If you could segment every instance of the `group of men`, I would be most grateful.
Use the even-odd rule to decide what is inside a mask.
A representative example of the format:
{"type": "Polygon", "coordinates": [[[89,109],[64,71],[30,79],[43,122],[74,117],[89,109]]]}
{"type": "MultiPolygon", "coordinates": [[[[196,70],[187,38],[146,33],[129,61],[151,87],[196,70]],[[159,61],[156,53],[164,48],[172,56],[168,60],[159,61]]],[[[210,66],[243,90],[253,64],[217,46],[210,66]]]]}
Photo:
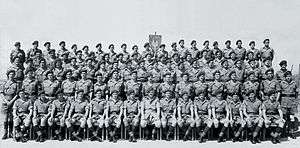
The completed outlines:
{"type": "Polygon", "coordinates": [[[157,131],[162,130],[162,139],[172,140],[176,126],[181,137],[184,141],[191,139],[191,130],[195,131],[197,139],[201,142],[205,141],[208,131],[213,127],[217,132],[218,142],[224,142],[227,129],[231,128],[234,142],[244,140],[241,136],[244,130],[249,131],[250,140],[253,144],[260,142],[259,133],[261,128],[272,128],[270,134],[272,143],[280,143],[280,138],[284,127],[288,127],[290,137],[295,138],[294,132],[296,128],[295,118],[298,102],[298,84],[293,80],[291,71],[287,71],[287,61],[283,60],[279,64],[281,69],[275,72],[272,66],[274,51],[269,45],[271,40],[265,39],[263,48],[257,49],[254,41],[250,41],[248,51],[243,45],[241,40],[236,41],[236,48],[231,47],[231,40],[226,40],[224,49],[220,49],[217,41],[213,42],[213,47],[210,47],[210,41],[204,41],[202,50],[197,48],[197,41],[193,40],[188,48],[183,40],[172,43],[168,52],[166,45],[162,44],[156,49],[150,48],[150,43],[145,43],[143,52],[135,44],[129,52],[126,44],[122,44],[120,53],[115,53],[115,47],[112,43],[108,46],[109,52],[103,51],[101,42],[96,45],[96,51],[90,51],[88,46],[84,46],[81,51],[76,44],[71,46],[71,50],[67,49],[64,40],[59,43],[60,49],[56,50],[51,48],[51,42],[44,43],[44,49],[40,49],[38,40],[32,43],[33,47],[25,53],[21,48],[21,42],[16,42],[10,56],[11,65],[7,71],[7,80],[1,90],[3,97],[2,111],[5,117],[3,139],[14,137],[16,141],[26,142],[29,137],[29,131],[32,127],[36,141],[42,142],[46,140],[49,126],[53,139],[64,140],[67,130],[70,134],[70,140],[82,141],[85,129],[89,130],[89,140],[102,141],[102,130],[107,129],[109,141],[117,142],[120,126],[124,126],[129,136],[129,141],[136,142],[140,127],[144,132],[146,139],[157,139],[157,131]]]}

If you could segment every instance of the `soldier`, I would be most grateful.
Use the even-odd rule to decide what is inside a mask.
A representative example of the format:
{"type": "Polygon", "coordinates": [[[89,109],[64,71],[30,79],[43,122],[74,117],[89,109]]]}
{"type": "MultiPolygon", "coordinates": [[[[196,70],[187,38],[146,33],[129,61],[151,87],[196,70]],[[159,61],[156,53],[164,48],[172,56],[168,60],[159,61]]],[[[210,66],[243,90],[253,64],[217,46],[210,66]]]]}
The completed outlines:
{"type": "Polygon", "coordinates": [[[138,81],[143,83],[147,81],[148,76],[148,72],[146,68],[145,67],[145,61],[143,60],[142,59],[139,63],[139,68],[137,70],[137,79],[138,81]]]}
{"type": "Polygon", "coordinates": [[[150,44],[148,43],[149,42],[145,43],[143,47],[146,49],[142,52],[142,57],[145,58],[147,54],[149,54],[153,56],[154,54],[153,50],[150,48],[150,44]]]}
{"type": "Polygon", "coordinates": [[[261,76],[262,81],[263,80],[267,79],[266,72],[267,71],[271,69],[274,71],[272,67],[272,62],[269,58],[265,58],[261,67],[260,66],[261,76]]]}
{"type": "Polygon", "coordinates": [[[21,58],[20,59],[20,62],[23,63],[24,63],[26,59],[25,58],[25,54],[24,50],[21,49],[21,44],[20,42],[16,42],[14,45],[15,47],[16,48],[12,50],[10,56],[10,62],[12,63],[14,58],[17,57],[21,58]]]}
{"type": "Polygon", "coordinates": [[[62,60],[58,58],[58,60],[57,58],[54,62],[54,66],[53,73],[56,78],[61,74],[63,73],[64,69],[62,65],[62,60]]]}
{"type": "Polygon", "coordinates": [[[236,73],[237,72],[234,71],[230,72],[229,77],[230,77],[230,81],[226,82],[225,84],[226,90],[225,88],[226,92],[226,96],[227,94],[226,100],[228,101],[232,101],[233,95],[236,94],[240,95],[241,94],[242,84],[242,83],[236,80],[236,73]]]}
{"type": "Polygon", "coordinates": [[[246,53],[246,49],[242,47],[242,41],[241,40],[237,40],[236,44],[237,46],[236,50],[235,48],[234,51],[236,53],[237,57],[237,59],[244,60],[245,58],[246,53]]]}
{"type": "Polygon", "coordinates": [[[63,82],[62,80],[61,86],[62,92],[63,90],[64,98],[68,101],[66,102],[70,102],[70,103],[74,101],[75,99],[75,91],[76,91],[75,87],[76,82],[72,79],[72,75],[73,71],[69,69],[64,72],[64,77],[66,78],[63,82]]]}
{"type": "Polygon", "coordinates": [[[27,59],[30,59],[28,58],[34,59],[36,51],[41,51],[42,52],[38,47],[39,42],[38,41],[34,41],[32,44],[33,46],[34,47],[30,49],[27,54],[27,59]]]}
{"type": "Polygon", "coordinates": [[[89,56],[90,55],[89,48],[86,44],[85,47],[84,45],[82,49],[83,53],[83,59],[86,60],[89,56]]]}
{"type": "Polygon", "coordinates": [[[249,45],[250,47],[251,48],[247,51],[247,55],[249,52],[253,52],[253,55],[255,60],[259,60],[261,55],[260,56],[260,51],[259,50],[255,48],[255,41],[250,41],[249,45]]]}
{"type": "Polygon", "coordinates": [[[131,79],[128,81],[124,82],[124,86],[125,86],[124,90],[126,94],[129,94],[130,91],[133,91],[134,94],[133,95],[138,98],[139,101],[142,97],[142,83],[138,81],[137,73],[136,71],[132,71],[131,75],[131,79]]]}
{"type": "Polygon", "coordinates": [[[20,62],[20,58],[19,57],[15,57],[13,60],[13,61],[12,65],[8,68],[8,72],[9,70],[13,70],[15,71],[15,75],[14,80],[17,82],[18,86],[16,87],[21,88],[22,84],[22,82],[24,79],[24,68],[23,63],[20,62]]]}
{"type": "Polygon", "coordinates": [[[57,139],[57,135],[58,136],[58,140],[61,141],[63,140],[63,136],[61,136],[65,134],[65,122],[68,115],[69,107],[70,109],[70,103],[72,102],[67,102],[67,98],[63,97],[63,91],[57,91],[56,95],[57,99],[53,101],[50,108],[51,108],[51,113],[49,118],[48,119],[48,125],[50,126],[50,130],[54,131],[53,132],[53,139],[57,139]]]}
{"type": "Polygon", "coordinates": [[[220,73],[219,71],[215,71],[213,75],[214,75],[214,81],[209,84],[208,91],[208,95],[211,102],[213,102],[216,98],[218,94],[221,94],[223,98],[223,94],[225,90],[225,86],[223,82],[222,83],[220,77],[220,73]]]}
{"type": "Polygon", "coordinates": [[[42,90],[45,91],[45,97],[50,100],[52,101],[56,99],[55,94],[58,89],[60,86],[59,82],[56,80],[55,79],[52,71],[49,71],[44,75],[48,78],[43,82],[42,83],[42,90]]]}
{"type": "MultiPolygon", "coordinates": [[[[138,46],[136,45],[135,44],[132,48],[133,51],[132,56],[134,60],[135,58],[138,62],[141,58],[141,56],[138,50],[138,46]]],[[[154,54],[154,53],[153,52],[153,54],[154,54]]]]}
{"type": "MultiPolygon", "coordinates": [[[[237,59],[237,54],[233,51],[232,50],[229,54],[230,59],[229,57],[228,61],[229,67],[234,67],[236,61],[237,61],[240,59],[237,59]]],[[[243,60],[239,60],[241,61],[243,61],[243,60]]]]}
{"type": "Polygon", "coordinates": [[[225,42],[226,48],[224,48],[222,52],[225,53],[223,55],[225,59],[229,59],[230,58],[229,53],[233,52],[234,50],[231,46],[231,42],[232,41],[228,40],[225,42]]]}
{"type": "Polygon", "coordinates": [[[152,140],[155,140],[155,136],[157,129],[161,127],[161,122],[159,117],[160,113],[160,104],[156,94],[156,92],[154,88],[150,87],[146,92],[147,96],[144,97],[141,103],[141,124],[140,122],[141,128],[143,128],[145,131],[146,139],[149,139],[150,133],[151,135],[152,140]],[[151,134],[150,132],[151,130],[151,134]]]}
{"type": "Polygon", "coordinates": [[[77,44],[74,44],[71,46],[70,57],[76,57],[76,53],[78,49],[78,48],[77,44]]]}
{"type": "Polygon", "coordinates": [[[242,107],[243,113],[246,119],[245,118],[248,130],[249,129],[252,134],[252,138],[249,140],[253,143],[252,144],[260,143],[260,141],[258,137],[257,137],[260,130],[263,124],[263,121],[261,109],[262,102],[256,97],[256,92],[252,90],[245,93],[249,96],[245,99],[244,99],[242,107]]]}
{"type": "Polygon", "coordinates": [[[39,83],[37,79],[36,79],[34,75],[34,71],[31,69],[27,69],[29,70],[25,71],[25,75],[28,76],[24,79],[22,87],[27,95],[28,98],[33,102],[35,101],[37,96],[39,87],[39,83]]]}
{"type": "Polygon", "coordinates": [[[276,124],[275,131],[272,130],[271,133],[272,138],[271,141],[273,144],[280,143],[280,137],[285,121],[283,118],[283,112],[282,112],[280,103],[277,101],[276,100],[276,94],[272,94],[269,99],[264,101],[262,104],[262,114],[264,119],[265,127],[269,129],[271,124],[276,124]]]}
{"type": "Polygon", "coordinates": [[[223,55],[221,54],[223,54],[221,50],[217,49],[216,51],[215,49],[215,56],[214,63],[216,64],[217,68],[220,68],[218,69],[222,68],[222,62],[226,60],[227,62],[227,59],[223,58],[223,55]]]}
{"type": "Polygon", "coordinates": [[[99,88],[102,92],[103,97],[106,97],[108,95],[108,91],[107,84],[106,85],[105,80],[102,74],[103,73],[99,73],[99,72],[95,74],[96,79],[96,83],[94,85],[94,94],[96,94],[96,90],[99,90],[99,88]]]}
{"type": "Polygon", "coordinates": [[[106,107],[107,101],[105,97],[104,93],[102,89],[96,89],[95,93],[95,97],[93,98],[89,104],[89,116],[87,120],[87,124],[90,132],[90,135],[89,140],[93,141],[96,140],[102,143],[101,132],[103,129],[106,112],[106,107]]]}
{"type": "Polygon", "coordinates": [[[250,61],[254,60],[255,62],[256,67],[259,67],[260,65],[259,59],[256,59],[254,56],[254,52],[250,51],[249,50],[246,54],[245,65],[244,64],[245,69],[251,68],[250,64],[249,60],[250,61]]]}
{"type": "Polygon", "coordinates": [[[174,42],[171,44],[171,48],[172,48],[168,55],[169,55],[169,58],[171,58],[175,55],[173,54],[178,54],[179,56],[179,52],[177,48],[177,44],[178,43],[174,42]]]}
{"type": "Polygon", "coordinates": [[[33,107],[33,116],[32,121],[34,130],[37,135],[36,141],[39,142],[44,142],[47,134],[47,121],[50,116],[51,112],[50,108],[51,100],[50,100],[45,97],[45,93],[46,92],[43,91],[39,92],[39,99],[35,100],[33,107]]]}
{"type": "Polygon", "coordinates": [[[295,114],[298,112],[297,107],[299,103],[298,99],[297,101],[299,89],[295,81],[293,80],[292,79],[292,73],[289,71],[288,71],[284,74],[285,80],[280,82],[280,86],[281,90],[280,95],[281,93],[281,98],[280,102],[282,109],[284,115],[287,120],[287,123],[290,130],[290,134],[291,138],[296,139],[295,132],[296,127],[297,129],[295,118],[295,114]]]}
{"type": "Polygon", "coordinates": [[[266,39],[263,41],[264,45],[265,46],[260,49],[261,60],[262,62],[265,58],[269,58],[272,62],[273,61],[274,55],[274,49],[273,49],[269,46],[270,42],[270,41],[269,39],[266,39]]]}
{"type": "Polygon", "coordinates": [[[83,57],[82,51],[81,50],[77,50],[79,51],[76,51],[76,56],[77,60],[76,58],[77,63],[80,68],[84,66],[84,61],[85,61],[83,57]]]}
{"type": "Polygon", "coordinates": [[[262,80],[260,88],[261,93],[262,97],[261,96],[263,102],[264,101],[269,99],[269,98],[272,94],[276,94],[276,100],[279,100],[280,94],[279,95],[280,87],[278,82],[274,77],[274,70],[272,69],[270,69],[265,72],[265,73],[267,77],[265,80],[262,80]]]}
{"type": "Polygon", "coordinates": [[[92,99],[92,94],[94,90],[93,89],[93,85],[92,81],[87,78],[87,70],[85,69],[81,69],[80,72],[81,79],[80,80],[76,82],[75,87],[76,91],[80,90],[80,89],[84,90],[84,96],[89,98],[87,99],[90,100],[92,99]]]}
{"type": "Polygon", "coordinates": [[[184,41],[185,40],[181,39],[178,44],[179,44],[179,46],[178,50],[181,58],[185,57],[187,55],[185,55],[188,51],[188,50],[184,45],[184,41]]]}
{"type": "Polygon", "coordinates": [[[161,44],[159,47],[158,51],[156,53],[156,57],[160,59],[161,58],[168,58],[168,53],[165,49],[166,44],[165,46],[165,44],[161,44]]]}
{"type": "Polygon", "coordinates": [[[165,92],[165,98],[164,96],[161,100],[160,98],[160,107],[161,107],[160,111],[161,119],[161,123],[163,130],[162,134],[163,133],[167,133],[166,136],[166,140],[168,141],[170,140],[170,136],[173,132],[176,126],[176,107],[177,109],[176,100],[173,98],[171,97],[175,96],[171,94],[174,92],[172,92],[169,90],[165,92]]]}
{"type": "Polygon", "coordinates": [[[15,133],[15,138],[17,142],[21,141],[23,142],[27,142],[29,138],[29,128],[31,121],[31,117],[33,112],[32,107],[33,109],[32,102],[32,101],[27,98],[23,89],[20,89],[18,93],[19,98],[16,100],[13,106],[13,118],[14,126],[16,134],[15,133]]]}
{"type": "Polygon", "coordinates": [[[205,80],[208,82],[212,82],[214,79],[214,74],[217,70],[217,67],[215,65],[213,60],[209,60],[208,62],[207,60],[208,67],[204,67],[203,71],[205,72],[205,80]]]}
{"type": "Polygon", "coordinates": [[[68,49],[65,48],[66,43],[64,42],[66,41],[61,41],[59,44],[60,48],[57,53],[57,57],[59,57],[60,58],[64,52],[68,52],[68,49]]]}
{"type": "Polygon", "coordinates": [[[36,50],[34,54],[36,55],[32,58],[33,62],[33,65],[36,67],[40,66],[39,65],[40,60],[43,59],[44,59],[42,53],[42,51],[38,50],[36,50]]]}
{"type": "Polygon", "coordinates": [[[4,124],[3,122],[4,128],[4,133],[2,139],[4,140],[12,137],[13,127],[13,113],[12,115],[13,105],[17,98],[18,100],[17,90],[18,92],[17,83],[14,81],[15,71],[11,70],[7,72],[7,76],[8,80],[4,83],[1,92],[3,94],[4,98],[2,104],[1,112],[4,117],[4,124]],[[9,130],[9,134],[8,132],[9,130]]]}
{"type": "Polygon", "coordinates": [[[187,141],[189,134],[191,130],[195,125],[194,116],[193,103],[188,92],[184,92],[180,97],[182,97],[178,100],[177,115],[178,113],[177,122],[179,127],[182,132],[183,130],[184,134],[183,141],[187,141]]]}
{"type": "Polygon", "coordinates": [[[199,141],[200,143],[204,142],[204,139],[203,139],[208,131],[211,127],[212,126],[211,109],[211,104],[207,97],[205,92],[199,92],[201,93],[197,94],[194,100],[194,106],[196,129],[196,134],[199,134],[199,141]],[[201,129],[203,129],[202,133],[201,130],[201,129]]]}
{"type": "Polygon", "coordinates": [[[68,113],[68,117],[66,120],[66,125],[71,134],[70,136],[70,140],[72,141],[76,139],[77,140],[80,142],[81,142],[83,137],[82,136],[84,129],[86,125],[86,120],[88,116],[89,112],[89,108],[88,101],[85,99],[84,94],[85,96],[84,91],[83,89],[79,89],[78,91],[77,89],[77,95],[74,102],[71,103],[70,109],[68,113]],[[78,125],[79,123],[79,127],[76,131],[75,126],[76,125],[78,125]]]}
{"type": "Polygon", "coordinates": [[[105,52],[102,50],[102,44],[100,43],[99,42],[96,46],[97,50],[96,48],[97,52],[96,50],[96,60],[99,62],[103,62],[102,59],[103,61],[103,56],[105,52]]]}
{"type": "MultiPolygon", "coordinates": [[[[120,92],[117,94],[122,94],[124,90],[124,86],[123,82],[119,77],[119,72],[116,70],[115,69],[112,73],[111,79],[108,81],[107,85],[109,93],[107,94],[111,94],[111,92],[116,91],[120,92]]],[[[124,99],[123,97],[122,99],[124,99]]]]}
{"type": "Polygon", "coordinates": [[[40,60],[39,67],[36,69],[35,74],[36,77],[39,82],[41,83],[46,79],[46,75],[45,75],[48,70],[48,68],[46,64],[46,60],[44,59],[45,60],[40,60]]]}
{"type": "Polygon", "coordinates": [[[223,98],[223,97],[222,93],[218,93],[216,96],[216,98],[213,102],[212,100],[211,106],[213,121],[214,127],[217,128],[221,127],[221,129],[218,136],[218,142],[225,142],[224,139],[224,133],[227,128],[228,128],[229,124],[229,117],[230,111],[228,105],[228,103],[223,98]],[[219,125],[220,123],[221,125],[221,126],[219,125]]]}
{"type": "Polygon", "coordinates": [[[189,81],[193,83],[197,81],[198,80],[197,76],[198,76],[199,71],[203,70],[198,67],[200,67],[199,64],[198,60],[193,60],[191,69],[188,70],[188,72],[190,75],[189,81]]]}
{"type": "Polygon", "coordinates": [[[230,76],[229,75],[232,70],[231,69],[229,66],[228,61],[225,59],[221,61],[221,64],[222,66],[219,71],[220,71],[221,79],[222,82],[228,82],[230,80],[230,76]]]}
{"type": "Polygon", "coordinates": [[[209,86],[207,82],[205,80],[205,73],[203,72],[199,72],[198,76],[197,74],[198,81],[194,83],[193,82],[193,87],[195,98],[199,96],[202,93],[204,93],[205,97],[207,95],[208,87],[209,86]]]}
{"type": "Polygon", "coordinates": [[[91,80],[93,80],[95,72],[96,72],[96,69],[94,65],[93,66],[93,61],[95,61],[91,58],[90,57],[86,58],[86,65],[82,68],[87,70],[87,78],[91,80]]]}
{"type": "Polygon", "coordinates": [[[189,51],[189,52],[191,55],[193,60],[196,60],[198,58],[199,52],[198,48],[196,47],[197,45],[196,39],[195,41],[194,39],[191,43],[191,47],[189,51]]]}
{"type": "Polygon", "coordinates": [[[232,98],[231,100],[227,100],[227,101],[229,108],[230,112],[230,116],[229,121],[231,126],[233,130],[233,134],[234,136],[232,140],[234,142],[238,141],[242,142],[242,137],[241,139],[242,132],[245,127],[246,123],[244,119],[242,107],[242,102],[240,98],[240,94],[238,93],[234,93],[230,95],[232,96],[232,98]]]}
{"type": "Polygon", "coordinates": [[[164,79],[165,78],[163,83],[161,83],[158,87],[158,96],[159,98],[164,97],[164,95],[167,90],[171,90],[173,92],[175,91],[175,87],[177,87],[172,83],[171,74],[172,73],[167,73],[164,75],[164,79]]]}
{"type": "Polygon", "coordinates": [[[221,51],[219,48],[218,43],[219,42],[215,41],[213,43],[213,49],[210,50],[213,52],[213,55],[216,55],[216,51],[221,51]]]}
{"type": "Polygon", "coordinates": [[[48,67],[52,69],[56,68],[55,67],[55,62],[57,59],[56,54],[54,49],[50,49],[48,52],[48,57],[46,58],[45,59],[48,67]]]}
{"type": "Polygon", "coordinates": [[[280,70],[276,72],[276,75],[275,76],[277,80],[282,81],[284,80],[284,73],[287,72],[287,61],[286,60],[282,60],[279,64],[280,68],[280,70]]]}
{"type": "Polygon", "coordinates": [[[254,91],[256,97],[258,94],[259,89],[260,85],[259,82],[256,81],[255,74],[254,72],[249,72],[248,74],[249,80],[247,80],[247,81],[243,83],[242,88],[242,92],[244,101],[246,98],[247,100],[247,94],[252,91],[254,91]]]}
{"type": "Polygon", "coordinates": [[[112,142],[116,143],[117,142],[116,135],[116,131],[120,128],[121,124],[121,118],[123,114],[123,110],[124,106],[123,102],[120,98],[119,96],[119,92],[116,90],[115,90],[111,92],[111,96],[108,101],[107,104],[107,109],[105,123],[106,128],[108,128],[109,134],[109,141],[112,142]]]}
{"type": "Polygon", "coordinates": [[[124,101],[124,115],[123,122],[125,127],[129,133],[129,142],[137,142],[135,137],[136,135],[136,130],[139,126],[141,111],[141,105],[139,99],[136,95],[134,91],[135,90],[129,90],[127,93],[127,100],[124,101]]]}
{"type": "Polygon", "coordinates": [[[248,61],[250,66],[248,69],[245,69],[245,76],[243,77],[248,78],[247,81],[248,79],[249,81],[249,77],[246,77],[250,75],[250,73],[254,73],[254,77],[256,81],[261,80],[262,76],[262,74],[261,69],[257,67],[256,61],[253,59],[248,61]]]}
{"type": "Polygon", "coordinates": [[[192,94],[193,90],[193,85],[189,80],[189,73],[182,73],[181,75],[182,81],[181,81],[176,85],[175,90],[175,95],[176,93],[175,98],[177,99],[181,96],[182,96],[183,93],[186,92],[190,94],[192,94]]]}

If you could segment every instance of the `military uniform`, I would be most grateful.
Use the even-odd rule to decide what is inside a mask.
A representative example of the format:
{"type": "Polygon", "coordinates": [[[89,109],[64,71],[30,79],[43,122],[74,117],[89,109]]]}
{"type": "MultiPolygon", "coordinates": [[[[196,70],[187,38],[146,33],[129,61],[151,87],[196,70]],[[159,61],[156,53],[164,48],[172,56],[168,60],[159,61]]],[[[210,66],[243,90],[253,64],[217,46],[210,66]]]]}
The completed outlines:
{"type": "Polygon", "coordinates": [[[174,113],[176,113],[176,101],[174,99],[170,98],[167,98],[165,97],[160,100],[161,114],[161,123],[163,128],[166,128],[166,126],[170,126],[175,127],[176,125],[176,119],[174,113]]]}
{"type": "Polygon", "coordinates": [[[270,58],[271,60],[272,61],[274,57],[274,50],[272,48],[268,47],[264,47],[260,49],[261,61],[262,61],[267,58],[270,58]]]}
{"type": "Polygon", "coordinates": [[[46,91],[45,92],[46,98],[47,98],[52,101],[56,99],[55,95],[56,93],[56,92],[60,86],[59,82],[56,80],[52,81],[48,79],[46,80],[42,83],[42,90],[46,91]]]}
{"type": "Polygon", "coordinates": [[[275,79],[270,80],[266,79],[267,80],[262,80],[260,87],[261,92],[262,90],[263,96],[262,100],[264,101],[269,99],[270,95],[274,94],[275,93],[277,94],[280,90],[278,81],[275,79]]]}
{"type": "Polygon", "coordinates": [[[84,90],[84,94],[87,95],[88,95],[92,92],[94,91],[93,84],[91,80],[88,79],[84,80],[86,79],[81,79],[78,81],[76,81],[75,88],[77,92],[78,90],[82,89],[84,90]]]}
{"type": "Polygon", "coordinates": [[[254,91],[257,96],[259,89],[260,85],[259,82],[245,81],[247,82],[244,82],[242,86],[242,90],[243,98],[246,99],[247,97],[247,96],[246,93],[247,95],[250,91],[254,91]]]}
{"type": "Polygon", "coordinates": [[[190,100],[186,102],[187,101],[181,100],[178,103],[178,111],[180,111],[181,116],[177,118],[177,122],[179,127],[182,128],[184,126],[194,127],[195,123],[194,119],[191,115],[193,110],[193,102],[190,100]]]}
{"type": "Polygon", "coordinates": [[[64,96],[67,100],[67,101],[71,103],[72,102],[75,100],[75,89],[76,91],[75,86],[76,82],[68,79],[67,79],[63,81],[61,85],[61,89],[63,90],[64,96]]]}
{"type": "Polygon", "coordinates": [[[28,78],[27,76],[23,82],[22,88],[24,89],[25,93],[27,93],[28,96],[30,100],[34,102],[36,99],[38,92],[38,86],[39,88],[38,84],[39,85],[37,80],[34,78],[28,78]]]}
{"type": "Polygon", "coordinates": [[[225,83],[225,85],[227,98],[227,102],[229,100],[233,100],[232,99],[233,94],[241,94],[242,85],[243,84],[239,82],[234,80],[231,80],[225,83]]]}
{"type": "Polygon", "coordinates": [[[262,110],[265,111],[267,119],[265,119],[265,123],[264,121],[266,127],[268,128],[271,124],[275,124],[279,126],[281,128],[283,128],[285,121],[280,117],[278,109],[279,110],[281,110],[281,106],[279,102],[275,100],[273,101],[272,102],[269,98],[268,100],[265,100],[262,104],[262,110]]]}
{"type": "Polygon", "coordinates": [[[225,90],[225,86],[223,82],[215,81],[214,81],[210,83],[208,89],[208,94],[210,101],[212,101],[213,102],[216,98],[217,95],[221,93],[222,94],[223,94],[225,90]]]}
{"type": "Polygon", "coordinates": [[[288,114],[288,112],[293,115],[297,113],[298,112],[297,107],[297,106],[299,102],[297,100],[297,94],[299,90],[298,91],[298,87],[295,81],[288,82],[286,81],[282,81],[280,82],[281,96],[281,104],[282,110],[284,114],[288,114]]]}
{"type": "Polygon", "coordinates": [[[161,122],[158,115],[157,111],[160,107],[160,104],[158,98],[151,98],[148,96],[146,96],[141,103],[142,113],[143,113],[144,111],[144,115],[142,114],[141,123],[141,127],[144,128],[149,125],[155,125],[156,128],[159,128],[161,126],[161,122]]]}

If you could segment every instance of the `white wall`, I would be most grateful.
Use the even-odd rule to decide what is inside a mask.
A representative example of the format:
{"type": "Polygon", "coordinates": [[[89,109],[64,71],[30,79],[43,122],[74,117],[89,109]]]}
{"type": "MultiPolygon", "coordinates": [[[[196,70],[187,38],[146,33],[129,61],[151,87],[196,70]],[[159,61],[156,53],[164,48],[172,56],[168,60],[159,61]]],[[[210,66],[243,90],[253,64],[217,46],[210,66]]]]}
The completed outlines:
{"type": "Polygon", "coordinates": [[[102,42],[107,49],[108,44],[113,43],[118,46],[124,42],[130,45],[137,44],[141,46],[144,42],[148,40],[148,35],[156,31],[163,36],[163,42],[169,45],[172,42],[184,38],[188,45],[192,39],[198,40],[200,46],[204,40],[208,39],[212,41],[216,40],[220,41],[222,46],[225,40],[230,39],[235,42],[238,39],[242,39],[246,48],[250,40],[258,41],[257,46],[261,47],[263,38],[270,38],[272,47],[276,50],[275,65],[282,59],[287,59],[290,64],[294,64],[294,73],[298,71],[298,67],[300,56],[298,46],[300,39],[300,0],[231,0],[210,0],[206,1],[196,0],[111,0],[104,1],[98,0],[93,1],[81,0],[0,0],[0,57],[1,61],[0,78],[5,78],[5,72],[8,65],[8,59],[10,51],[15,41],[20,41],[23,43],[22,48],[27,50],[30,47],[33,40],[39,40],[43,43],[49,41],[55,43],[54,48],[56,48],[59,41],[64,40],[68,43],[67,46],[77,42],[81,47],[86,44],[93,46],[98,42],[102,42]]]}

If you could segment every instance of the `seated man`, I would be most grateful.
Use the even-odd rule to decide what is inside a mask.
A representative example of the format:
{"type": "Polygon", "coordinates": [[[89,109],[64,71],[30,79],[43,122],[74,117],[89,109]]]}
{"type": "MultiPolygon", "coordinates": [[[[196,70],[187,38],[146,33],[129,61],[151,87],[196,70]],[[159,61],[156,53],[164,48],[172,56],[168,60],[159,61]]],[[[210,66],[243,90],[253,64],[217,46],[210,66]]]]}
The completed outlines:
{"type": "Polygon", "coordinates": [[[111,93],[111,96],[108,101],[107,104],[106,108],[107,108],[105,123],[106,128],[108,128],[109,134],[109,141],[114,142],[114,143],[117,142],[116,136],[116,132],[120,127],[121,123],[121,119],[123,112],[123,102],[120,98],[119,95],[119,91],[115,90],[114,89],[111,93]]]}
{"type": "Polygon", "coordinates": [[[275,131],[273,130],[271,130],[271,137],[272,137],[271,141],[273,144],[280,143],[280,137],[285,121],[283,118],[283,113],[281,109],[280,103],[277,101],[276,100],[276,96],[277,95],[273,94],[269,97],[269,99],[264,101],[262,104],[262,112],[265,122],[264,120],[265,126],[266,128],[270,128],[270,125],[274,124],[276,127],[275,126],[275,131]]]}
{"type": "Polygon", "coordinates": [[[16,100],[13,106],[13,117],[14,125],[16,133],[15,137],[16,141],[18,141],[27,142],[29,137],[29,128],[31,121],[31,117],[33,112],[32,107],[33,109],[32,102],[32,101],[27,98],[25,94],[24,89],[20,89],[18,95],[19,95],[19,99],[16,100]]]}
{"type": "Polygon", "coordinates": [[[50,108],[51,100],[45,97],[45,93],[46,92],[43,91],[39,92],[39,99],[35,100],[33,107],[33,117],[32,121],[34,129],[37,135],[36,141],[39,142],[44,142],[47,134],[47,129],[46,124],[49,117],[51,113],[50,108]]]}
{"type": "Polygon", "coordinates": [[[232,95],[232,99],[228,100],[227,101],[230,111],[230,123],[233,130],[233,136],[234,134],[233,142],[236,142],[238,139],[241,143],[242,141],[241,134],[246,124],[246,123],[243,117],[242,105],[242,101],[240,100],[240,96],[236,93],[232,95]]]}
{"type": "Polygon", "coordinates": [[[124,118],[123,120],[125,128],[129,131],[129,142],[137,142],[135,136],[136,129],[137,129],[139,125],[140,115],[140,101],[138,100],[138,96],[135,95],[134,90],[130,90],[127,94],[127,99],[129,100],[124,101],[124,118]]]}
{"type": "Polygon", "coordinates": [[[205,95],[204,91],[203,93],[201,93],[197,96],[195,97],[194,102],[195,121],[196,125],[196,134],[199,134],[199,141],[200,143],[204,142],[203,138],[211,127],[212,126],[211,111],[211,107],[210,102],[205,95]],[[203,131],[201,133],[201,128],[202,128],[205,127],[203,131]]]}
{"type": "Polygon", "coordinates": [[[142,128],[146,130],[145,131],[146,139],[150,139],[149,138],[150,131],[152,131],[152,137],[151,135],[152,140],[155,140],[155,135],[158,128],[160,128],[161,124],[161,122],[159,118],[160,108],[160,104],[158,99],[155,94],[156,91],[155,91],[153,87],[151,87],[147,90],[146,94],[148,94],[143,100],[141,104],[141,123],[140,123],[142,128]]]}
{"type": "Polygon", "coordinates": [[[103,92],[101,89],[97,89],[95,92],[95,96],[91,101],[89,105],[89,117],[87,120],[87,124],[90,132],[90,136],[89,136],[91,141],[97,140],[102,143],[101,132],[100,130],[102,130],[104,125],[105,114],[107,101],[105,99],[105,95],[104,97],[103,92]]]}
{"type": "Polygon", "coordinates": [[[58,140],[61,141],[63,140],[63,136],[61,135],[65,135],[65,121],[67,117],[69,108],[70,108],[70,105],[66,97],[63,96],[63,91],[58,91],[56,94],[56,99],[52,102],[51,107],[51,112],[50,117],[48,120],[48,124],[51,128],[51,129],[53,132],[54,130],[52,139],[57,139],[57,135],[58,136],[58,140]]]}
{"type": "Polygon", "coordinates": [[[161,124],[164,132],[168,128],[167,134],[166,136],[166,140],[168,141],[170,140],[169,137],[171,133],[173,133],[174,130],[176,126],[176,101],[173,97],[172,92],[169,90],[168,89],[165,93],[164,97],[160,100],[161,114],[161,124]]]}
{"type": "Polygon", "coordinates": [[[221,92],[216,95],[216,99],[212,102],[211,106],[212,110],[213,121],[214,125],[215,128],[219,128],[219,124],[221,124],[221,128],[222,127],[219,133],[218,142],[225,142],[224,137],[224,133],[229,124],[229,108],[227,103],[224,99],[221,92]]]}
{"type": "Polygon", "coordinates": [[[191,130],[194,126],[195,123],[194,118],[193,103],[190,98],[190,94],[189,96],[188,92],[183,92],[182,96],[179,99],[177,110],[178,112],[177,122],[180,129],[181,130],[185,132],[183,139],[183,141],[187,141],[188,137],[187,137],[189,134],[191,130]]]}
{"type": "Polygon", "coordinates": [[[85,97],[83,89],[79,89],[77,92],[77,95],[74,102],[71,103],[70,109],[68,114],[68,118],[66,120],[66,125],[70,132],[71,133],[70,138],[71,141],[76,139],[77,140],[80,142],[81,142],[83,137],[82,135],[86,124],[86,120],[88,116],[89,110],[88,102],[85,97]],[[76,125],[78,125],[79,123],[79,127],[76,131],[75,126],[76,125]]]}
{"type": "Polygon", "coordinates": [[[260,130],[263,124],[263,120],[261,110],[261,106],[262,102],[257,98],[254,91],[252,90],[248,92],[247,96],[248,96],[246,100],[243,101],[242,110],[243,110],[243,114],[246,118],[246,123],[248,128],[252,134],[252,139],[250,140],[253,144],[260,143],[260,141],[257,137],[260,130]]]}

